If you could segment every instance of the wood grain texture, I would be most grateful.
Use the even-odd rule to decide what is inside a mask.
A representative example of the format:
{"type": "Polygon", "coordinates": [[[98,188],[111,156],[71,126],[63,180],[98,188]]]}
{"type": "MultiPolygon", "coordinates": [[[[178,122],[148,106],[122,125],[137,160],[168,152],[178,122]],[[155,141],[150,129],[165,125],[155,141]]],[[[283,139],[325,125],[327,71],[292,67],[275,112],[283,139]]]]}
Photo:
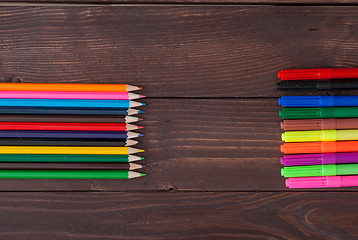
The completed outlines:
{"type": "Polygon", "coordinates": [[[284,68],[331,67],[353,67],[358,65],[357,51],[358,7],[352,6],[303,7],[291,6],[203,6],[179,7],[151,6],[131,7],[0,7],[0,82],[15,79],[26,82],[65,82],[116,83],[123,82],[143,86],[147,95],[153,97],[273,97],[282,94],[275,90],[276,72],[284,68]]]}
{"type": "Polygon", "coordinates": [[[178,4],[211,4],[224,5],[233,4],[231,5],[240,4],[257,5],[261,4],[284,5],[351,5],[349,4],[355,5],[358,3],[354,0],[296,0],[292,1],[288,0],[12,0],[4,1],[4,0],[0,1],[0,5],[2,1],[7,4],[12,3],[15,7],[17,3],[21,4],[26,3],[30,4],[33,3],[44,4],[51,3],[49,4],[57,3],[62,4],[66,3],[71,4],[84,4],[82,5],[91,4],[138,4],[136,5],[150,4],[154,5],[161,4],[173,5],[178,4]]]}
{"type": "Polygon", "coordinates": [[[122,193],[1,193],[0,202],[0,238],[5,239],[21,240],[44,239],[60,240],[71,239],[87,239],[101,240],[124,239],[154,239],[158,240],[171,239],[175,240],[188,239],[325,239],[354,239],[358,237],[357,218],[358,214],[357,201],[358,193],[275,193],[271,192],[251,193],[122,193]]]}
{"type": "Polygon", "coordinates": [[[140,115],[144,119],[141,123],[144,127],[140,132],[145,134],[137,148],[143,148],[147,151],[142,156],[146,157],[142,163],[147,165],[145,171],[148,175],[142,178],[127,180],[53,180],[49,181],[37,180],[0,180],[0,190],[39,190],[44,191],[63,190],[90,190],[107,191],[130,190],[194,190],[205,191],[209,190],[222,191],[269,190],[284,190],[284,180],[280,175],[279,151],[280,141],[280,133],[277,101],[269,99],[258,100],[224,99],[146,99],[146,114],[140,115]]]}

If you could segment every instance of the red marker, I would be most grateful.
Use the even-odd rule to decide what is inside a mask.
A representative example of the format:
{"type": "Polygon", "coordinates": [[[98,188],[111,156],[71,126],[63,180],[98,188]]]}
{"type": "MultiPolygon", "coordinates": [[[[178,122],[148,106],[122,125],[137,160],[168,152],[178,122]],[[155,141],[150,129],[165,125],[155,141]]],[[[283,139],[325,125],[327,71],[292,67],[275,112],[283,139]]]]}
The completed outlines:
{"type": "Polygon", "coordinates": [[[286,70],[282,70],[278,72],[278,78],[282,80],[308,80],[339,79],[354,78],[358,78],[358,68],[318,68],[314,69],[298,69],[286,70]]]}

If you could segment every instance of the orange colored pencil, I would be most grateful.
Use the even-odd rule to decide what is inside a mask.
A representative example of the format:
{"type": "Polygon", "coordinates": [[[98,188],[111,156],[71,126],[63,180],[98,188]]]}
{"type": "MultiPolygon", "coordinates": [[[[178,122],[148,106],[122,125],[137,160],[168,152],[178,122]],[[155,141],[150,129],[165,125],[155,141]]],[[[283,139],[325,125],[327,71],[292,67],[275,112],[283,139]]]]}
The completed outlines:
{"type": "Polygon", "coordinates": [[[1,91],[66,91],[89,92],[128,92],[142,89],[142,88],[130,85],[124,84],[88,84],[66,83],[0,83],[0,87],[1,91]]]}

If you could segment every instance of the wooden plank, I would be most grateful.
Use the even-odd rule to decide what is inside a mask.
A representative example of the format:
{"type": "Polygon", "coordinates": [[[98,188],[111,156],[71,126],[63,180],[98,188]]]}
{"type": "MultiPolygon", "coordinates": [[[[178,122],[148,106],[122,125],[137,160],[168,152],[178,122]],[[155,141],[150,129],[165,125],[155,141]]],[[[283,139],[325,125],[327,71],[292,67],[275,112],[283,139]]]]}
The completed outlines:
{"type": "Polygon", "coordinates": [[[82,82],[113,83],[124,82],[143,86],[147,95],[153,97],[273,97],[282,94],[275,90],[276,71],[285,68],[336,67],[349,67],[358,66],[357,49],[358,7],[354,6],[301,7],[293,6],[194,6],[188,7],[148,6],[132,7],[114,7],[0,7],[0,81],[18,80],[26,82],[82,82]]]}
{"type": "Polygon", "coordinates": [[[47,3],[51,4],[55,3],[64,4],[111,4],[135,4],[139,5],[148,4],[164,4],[168,5],[173,4],[218,4],[222,5],[227,4],[247,4],[252,5],[267,4],[298,5],[296,4],[309,5],[343,5],[356,4],[356,1],[352,0],[315,0],[296,0],[292,1],[288,0],[155,0],[157,1],[149,0],[11,0],[2,2],[6,3],[12,3],[15,7],[18,2],[19,5],[24,3],[47,4],[47,3]]]}
{"type": "Polygon", "coordinates": [[[87,193],[8,193],[1,193],[0,236],[5,239],[27,240],[38,239],[51,239],[55,240],[74,239],[158,239],[244,239],[356,239],[358,234],[356,225],[358,212],[357,207],[357,201],[358,193],[277,193],[272,192],[232,193],[87,193]]]}
{"type": "Polygon", "coordinates": [[[279,151],[280,141],[280,133],[277,101],[269,99],[231,99],[147,99],[146,113],[141,116],[145,119],[140,123],[145,127],[141,132],[146,135],[141,139],[138,147],[146,149],[144,162],[148,167],[143,171],[149,174],[143,178],[127,180],[0,180],[0,190],[31,191],[46,191],[87,190],[110,191],[133,190],[192,190],[207,191],[286,190],[284,186],[284,180],[280,175],[279,151]]]}

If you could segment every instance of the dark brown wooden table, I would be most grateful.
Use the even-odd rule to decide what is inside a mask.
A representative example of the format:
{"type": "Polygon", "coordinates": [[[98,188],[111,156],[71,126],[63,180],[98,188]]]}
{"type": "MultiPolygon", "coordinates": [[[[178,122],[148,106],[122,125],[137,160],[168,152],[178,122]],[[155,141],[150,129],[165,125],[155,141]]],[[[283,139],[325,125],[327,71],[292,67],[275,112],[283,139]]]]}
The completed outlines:
{"type": "MultiPolygon", "coordinates": [[[[145,148],[146,177],[132,180],[0,180],[0,239],[84,239],[275,239],[353,239],[358,237],[357,188],[298,191],[289,190],[284,187],[284,180],[280,175],[280,132],[277,99],[282,93],[275,90],[276,72],[284,68],[339,67],[358,67],[358,8],[355,1],[319,1],[242,0],[214,1],[161,1],[161,6],[153,1],[91,0],[59,1],[43,0],[30,2],[24,1],[1,2],[0,13],[0,81],[96,83],[127,83],[144,87],[143,94],[147,95],[144,120],[141,124],[145,127],[139,147],[145,148]]],[[[349,94],[342,91],[322,94],[349,94]]]]}

